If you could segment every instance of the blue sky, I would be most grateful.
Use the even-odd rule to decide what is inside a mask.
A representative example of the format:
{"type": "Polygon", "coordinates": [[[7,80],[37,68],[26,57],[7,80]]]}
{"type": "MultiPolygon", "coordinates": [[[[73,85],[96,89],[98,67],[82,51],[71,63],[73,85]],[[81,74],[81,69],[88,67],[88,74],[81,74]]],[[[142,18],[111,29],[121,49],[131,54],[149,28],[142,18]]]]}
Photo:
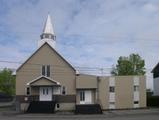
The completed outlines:
{"type": "MultiPolygon", "coordinates": [[[[159,62],[159,58],[158,54],[159,50],[159,0],[110,0],[41,0],[0,0],[0,49],[1,53],[0,56],[0,60],[17,61],[23,62],[27,57],[31,55],[37,48],[37,42],[40,38],[44,23],[46,19],[48,12],[50,13],[57,38],[57,49],[72,65],[77,66],[85,66],[92,67],[109,68],[116,64],[116,62],[119,56],[127,56],[132,53],[139,53],[146,62],[147,73],[148,77],[148,82],[147,86],[152,88],[152,79],[150,74],[150,70],[159,62]]],[[[9,67],[16,68],[19,64],[14,64],[0,63],[0,67],[9,67]]],[[[105,73],[109,73],[109,70],[105,68],[105,73]]]]}

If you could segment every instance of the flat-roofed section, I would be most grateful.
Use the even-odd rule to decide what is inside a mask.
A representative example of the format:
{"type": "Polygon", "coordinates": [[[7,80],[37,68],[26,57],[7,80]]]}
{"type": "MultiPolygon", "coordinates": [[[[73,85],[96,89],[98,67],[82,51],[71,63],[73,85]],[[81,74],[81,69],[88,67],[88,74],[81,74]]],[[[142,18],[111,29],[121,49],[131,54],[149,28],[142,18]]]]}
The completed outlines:
{"type": "Polygon", "coordinates": [[[97,88],[97,76],[90,75],[80,74],[81,75],[77,76],[76,81],[76,89],[92,89],[97,88]]]}

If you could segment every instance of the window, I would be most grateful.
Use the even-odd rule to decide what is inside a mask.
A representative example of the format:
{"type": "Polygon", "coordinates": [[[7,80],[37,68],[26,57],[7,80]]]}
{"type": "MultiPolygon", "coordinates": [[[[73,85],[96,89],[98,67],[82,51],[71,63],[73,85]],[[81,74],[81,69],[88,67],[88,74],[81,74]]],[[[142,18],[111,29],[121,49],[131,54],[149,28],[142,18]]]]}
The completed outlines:
{"type": "Polygon", "coordinates": [[[50,77],[50,65],[42,65],[42,75],[48,77],[50,77]]]}
{"type": "Polygon", "coordinates": [[[27,95],[30,95],[30,87],[27,87],[26,92],[27,95]]]}
{"type": "Polygon", "coordinates": [[[45,66],[43,64],[42,69],[42,75],[45,76],[45,66]]]}
{"type": "Polygon", "coordinates": [[[48,87],[46,90],[46,95],[48,95],[48,87]]]}
{"type": "Polygon", "coordinates": [[[110,105],[115,105],[115,102],[109,102],[110,105]]]}
{"type": "Polygon", "coordinates": [[[115,87],[114,86],[110,86],[109,88],[109,92],[115,92],[115,87]]]}
{"type": "Polygon", "coordinates": [[[52,35],[49,35],[49,38],[52,39],[52,35]]]}
{"type": "Polygon", "coordinates": [[[60,108],[60,106],[61,105],[57,104],[57,108],[60,108]]]}
{"type": "Polygon", "coordinates": [[[80,91],[80,101],[85,101],[85,92],[84,91],[80,91]]]}
{"type": "Polygon", "coordinates": [[[139,91],[139,86],[137,85],[134,86],[134,91],[139,91]]]}
{"type": "Polygon", "coordinates": [[[109,102],[109,109],[115,109],[115,102],[109,102]]]}
{"type": "Polygon", "coordinates": [[[50,77],[50,67],[51,66],[47,65],[47,77],[50,77]]]}
{"type": "Polygon", "coordinates": [[[43,87],[43,95],[45,95],[45,89],[43,87]]]}
{"type": "Polygon", "coordinates": [[[139,104],[139,101],[134,101],[134,104],[139,104]]]}
{"type": "Polygon", "coordinates": [[[66,93],[66,89],[64,85],[62,88],[62,94],[65,95],[66,93]]]}

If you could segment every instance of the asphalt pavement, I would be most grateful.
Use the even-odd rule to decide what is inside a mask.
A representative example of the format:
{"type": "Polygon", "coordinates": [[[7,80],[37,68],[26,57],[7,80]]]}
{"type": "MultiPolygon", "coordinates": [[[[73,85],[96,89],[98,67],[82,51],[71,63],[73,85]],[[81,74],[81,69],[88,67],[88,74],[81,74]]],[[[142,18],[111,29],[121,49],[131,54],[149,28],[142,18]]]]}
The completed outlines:
{"type": "Polygon", "coordinates": [[[159,109],[139,109],[137,110],[120,110],[108,111],[104,111],[102,115],[76,115],[70,112],[60,112],[53,114],[30,114],[18,113],[14,111],[5,110],[5,111],[0,110],[0,120],[67,120],[65,119],[72,120],[159,120],[159,109]]]}

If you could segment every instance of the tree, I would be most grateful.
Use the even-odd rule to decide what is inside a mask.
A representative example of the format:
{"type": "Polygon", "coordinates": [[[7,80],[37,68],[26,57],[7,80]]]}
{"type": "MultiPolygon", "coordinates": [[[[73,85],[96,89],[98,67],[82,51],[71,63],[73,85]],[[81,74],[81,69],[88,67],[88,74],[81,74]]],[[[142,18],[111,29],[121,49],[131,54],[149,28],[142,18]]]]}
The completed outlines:
{"type": "Polygon", "coordinates": [[[10,95],[14,95],[15,93],[15,76],[12,75],[12,71],[9,69],[6,68],[0,71],[0,92],[6,93],[6,94],[10,95]]]}
{"type": "Polygon", "coordinates": [[[117,63],[116,67],[113,67],[111,73],[113,75],[143,75],[145,74],[145,70],[144,65],[145,67],[145,61],[137,54],[130,54],[129,57],[120,56],[117,62],[117,63]]]}

